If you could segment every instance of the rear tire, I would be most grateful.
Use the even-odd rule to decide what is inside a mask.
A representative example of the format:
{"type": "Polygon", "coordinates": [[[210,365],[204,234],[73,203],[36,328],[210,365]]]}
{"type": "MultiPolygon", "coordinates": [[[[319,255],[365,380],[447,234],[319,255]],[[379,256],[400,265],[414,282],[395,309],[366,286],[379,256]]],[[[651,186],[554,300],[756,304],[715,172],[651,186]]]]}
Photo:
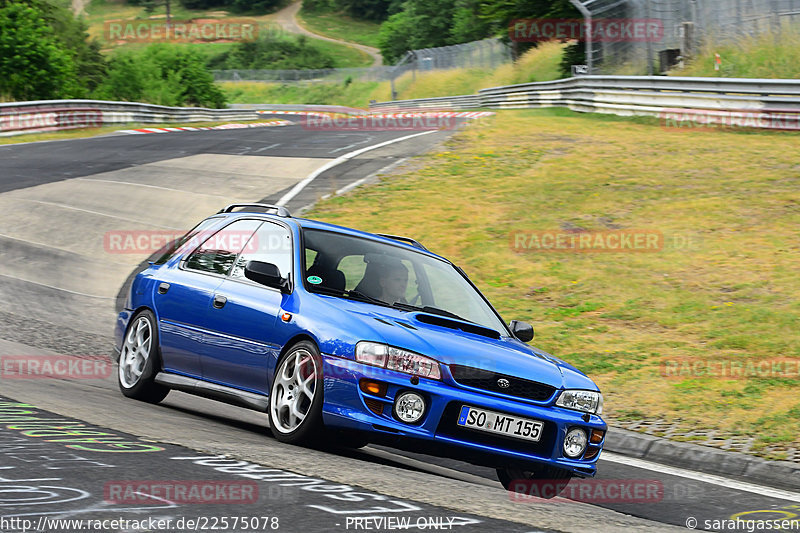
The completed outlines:
{"type": "Polygon", "coordinates": [[[571,472],[563,469],[546,465],[541,465],[532,470],[497,468],[498,479],[507,491],[549,499],[556,497],[564,490],[573,476],[571,472]]]}
{"type": "Polygon", "coordinates": [[[144,310],[132,317],[124,337],[119,360],[117,376],[120,391],[127,397],[150,403],[157,403],[164,399],[169,392],[168,388],[155,383],[154,378],[160,368],[159,341],[155,318],[152,312],[148,310],[144,310]]]}
{"type": "Polygon", "coordinates": [[[318,443],[322,441],[324,426],[322,419],[323,391],[322,366],[322,357],[313,342],[302,341],[292,346],[282,357],[277,364],[269,397],[268,417],[271,431],[277,440],[286,443],[300,445],[318,443]]]}

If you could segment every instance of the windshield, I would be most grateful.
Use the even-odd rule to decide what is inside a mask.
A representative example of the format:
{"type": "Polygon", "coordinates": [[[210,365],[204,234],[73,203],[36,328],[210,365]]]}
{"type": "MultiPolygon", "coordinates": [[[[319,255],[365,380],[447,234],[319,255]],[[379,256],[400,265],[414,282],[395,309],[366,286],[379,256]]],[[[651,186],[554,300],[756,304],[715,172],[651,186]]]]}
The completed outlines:
{"type": "Polygon", "coordinates": [[[369,302],[408,311],[420,311],[475,323],[507,336],[507,330],[498,315],[469,282],[449,263],[406,248],[327,231],[305,229],[304,234],[304,278],[306,286],[310,291],[369,302]]]}

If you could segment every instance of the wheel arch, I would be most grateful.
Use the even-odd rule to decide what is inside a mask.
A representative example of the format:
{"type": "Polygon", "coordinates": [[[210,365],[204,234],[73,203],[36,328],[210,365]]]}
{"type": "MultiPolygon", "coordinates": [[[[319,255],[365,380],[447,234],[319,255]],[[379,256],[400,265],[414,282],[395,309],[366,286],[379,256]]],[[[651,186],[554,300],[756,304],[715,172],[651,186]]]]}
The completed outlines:
{"type": "Polygon", "coordinates": [[[159,317],[157,311],[152,307],[143,304],[139,306],[131,311],[130,319],[126,327],[123,337],[123,342],[124,344],[124,339],[131,322],[143,311],[149,311],[153,316],[155,320],[154,327],[156,331],[157,335],[156,351],[154,355],[156,355],[158,359],[158,370],[163,371],[164,364],[161,349],[161,334],[159,317]]]}
{"type": "Polygon", "coordinates": [[[302,341],[308,341],[314,344],[314,345],[321,354],[320,344],[318,340],[312,335],[306,331],[303,331],[295,334],[285,342],[275,358],[268,367],[268,390],[270,395],[277,366],[283,357],[293,346],[302,341]]]}

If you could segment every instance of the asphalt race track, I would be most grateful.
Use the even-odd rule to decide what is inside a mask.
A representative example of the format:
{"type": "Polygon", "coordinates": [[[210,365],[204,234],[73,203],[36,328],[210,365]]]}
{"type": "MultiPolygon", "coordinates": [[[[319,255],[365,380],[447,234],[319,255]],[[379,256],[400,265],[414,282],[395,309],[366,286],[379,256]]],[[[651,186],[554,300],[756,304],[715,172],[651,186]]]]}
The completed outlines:
{"type": "MultiPolygon", "coordinates": [[[[127,400],[118,392],[112,366],[98,363],[98,374],[91,379],[14,379],[0,374],[0,532],[23,530],[20,520],[67,519],[130,520],[103,527],[103,531],[175,531],[212,529],[234,531],[392,531],[396,530],[521,531],[683,531],[693,517],[702,531],[706,520],[791,518],[800,515],[800,494],[636,462],[609,454],[600,461],[598,480],[612,484],[655,484],[662,488],[657,497],[627,502],[595,496],[584,501],[520,499],[505,493],[492,471],[458,462],[371,446],[360,450],[308,449],[281,444],[271,437],[263,414],[173,392],[158,406],[127,400]],[[191,498],[191,491],[216,488],[212,498],[191,498]],[[172,520],[166,528],[143,520],[150,520],[172,520]],[[65,431],[77,442],[57,438],[65,431]]],[[[314,170],[349,152],[414,133],[409,131],[327,132],[284,127],[96,137],[89,139],[0,146],[0,356],[67,355],[83,361],[109,361],[114,314],[127,281],[155,249],[117,250],[108,236],[134,232],[180,232],[231,202],[279,199],[314,170]]],[[[297,210],[356,181],[392,167],[446,139],[450,132],[437,132],[372,150],[323,173],[287,205],[297,210]]]]}

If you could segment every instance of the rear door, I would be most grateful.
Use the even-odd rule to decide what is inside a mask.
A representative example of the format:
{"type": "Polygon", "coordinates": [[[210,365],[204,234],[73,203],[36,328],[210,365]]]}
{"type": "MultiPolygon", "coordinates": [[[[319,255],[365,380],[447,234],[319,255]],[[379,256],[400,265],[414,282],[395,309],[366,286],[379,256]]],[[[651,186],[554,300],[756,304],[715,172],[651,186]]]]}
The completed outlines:
{"type": "Polygon", "coordinates": [[[166,270],[157,285],[157,293],[154,298],[159,320],[160,342],[164,370],[198,378],[202,377],[200,354],[205,346],[205,337],[215,292],[231,269],[236,258],[261,222],[256,220],[240,220],[226,226],[203,241],[197,249],[186,256],[181,262],[179,267],[166,270]]]}

